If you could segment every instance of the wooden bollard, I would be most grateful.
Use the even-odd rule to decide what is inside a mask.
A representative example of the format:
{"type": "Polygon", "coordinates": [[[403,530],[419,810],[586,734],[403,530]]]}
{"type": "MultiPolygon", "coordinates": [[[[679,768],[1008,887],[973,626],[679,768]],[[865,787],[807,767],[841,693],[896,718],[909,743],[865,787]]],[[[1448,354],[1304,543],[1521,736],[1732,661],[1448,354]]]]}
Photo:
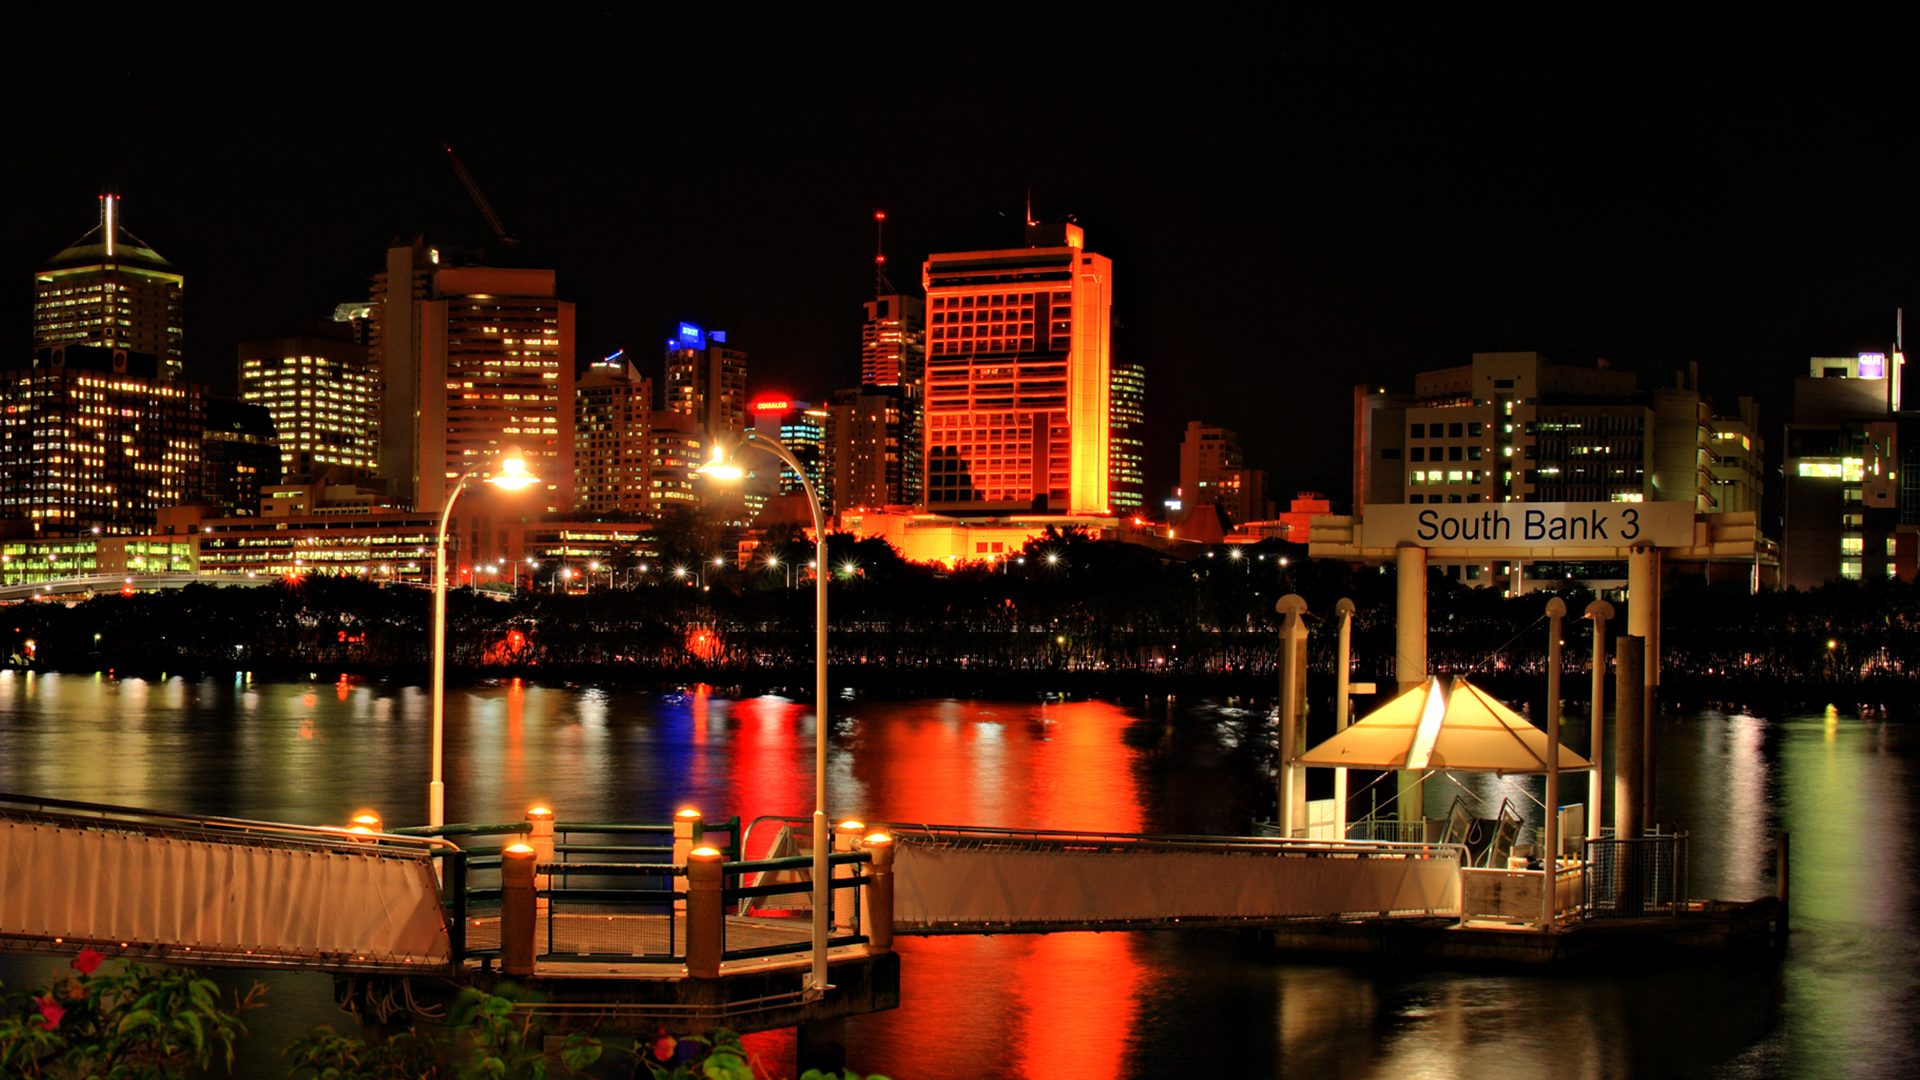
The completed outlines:
{"type": "Polygon", "coordinates": [[[502,851],[501,966],[503,973],[512,976],[529,976],[534,970],[536,918],[535,853],[529,844],[513,844],[502,851]]]}
{"type": "Polygon", "coordinates": [[[689,978],[718,978],[725,945],[722,885],[722,856],[715,848],[702,846],[689,852],[686,868],[686,967],[689,978]]]}
{"type": "MultiPolygon", "coordinates": [[[[837,931],[851,932],[858,908],[856,888],[838,886],[836,882],[832,900],[834,916],[834,926],[837,931]]],[[[835,829],[833,847],[834,853],[849,853],[855,851],[866,828],[863,822],[850,820],[840,823],[835,829]]],[[[849,879],[855,875],[856,869],[853,864],[841,864],[831,868],[830,874],[833,879],[849,879]]]]}
{"type": "Polygon", "coordinates": [[[864,838],[861,845],[873,858],[867,869],[869,878],[862,896],[862,929],[868,940],[868,950],[873,953],[890,952],[893,935],[893,902],[894,890],[893,861],[895,849],[893,837],[883,832],[877,832],[864,838]]]}
{"type": "MultiPolygon", "coordinates": [[[[677,867],[687,867],[691,851],[704,844],[704,824],[701,812],[694,808],[683,808],[676,813],[673,823],[673,844],[672,863],[677,867]]],[[[674,891],[685,894],[689,885],[685,876],[676,876],[674,880],[674,891]]],[[[686,908],[685,898],[675,899],[674,910],[684,912],[686,908]]]]}
{"type": "MultiPolygon", "coordinates": [[[[535,866],[554,863],[554,833],[555,817],[551,809],[537,805],[526,812],[526,820],[531,824],[527,844],[533,849],[535,866]]],[[[542,914],[547,911],[549,899],[537,895],[551,888],[550,875],[539,873],[535,870],[536,912],[542,914]]]]}

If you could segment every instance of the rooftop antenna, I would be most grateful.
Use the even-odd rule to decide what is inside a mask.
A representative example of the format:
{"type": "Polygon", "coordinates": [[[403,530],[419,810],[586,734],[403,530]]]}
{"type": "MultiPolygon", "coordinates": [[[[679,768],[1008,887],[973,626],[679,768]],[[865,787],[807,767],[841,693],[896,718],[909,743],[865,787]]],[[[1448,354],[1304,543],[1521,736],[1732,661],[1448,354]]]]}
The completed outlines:
{"type": "Polygon", "coordinates": [[[885,268],[886,258],[884,254],[884,227],[885,213],[877,210],[875,214],[876,228],[876,296],[889,295],[895,291],[886,275],[885,268]]]}
{"type": "Polygon", "coordinates": [[[105,253],[110,258],[115,255],[115,208],[118,196],[111,194],[105,194],[101,196],[102,202],[102,221],[105,240],[105,253]]]}
{"type": "Polygon", "coordinates": [[[1031,226],[1036,223],[1032,216],[1031,203],[1031,190],[1029,186],[1026,196],[1026,204],[1025,221],[1026,225],[1031,226]]]}

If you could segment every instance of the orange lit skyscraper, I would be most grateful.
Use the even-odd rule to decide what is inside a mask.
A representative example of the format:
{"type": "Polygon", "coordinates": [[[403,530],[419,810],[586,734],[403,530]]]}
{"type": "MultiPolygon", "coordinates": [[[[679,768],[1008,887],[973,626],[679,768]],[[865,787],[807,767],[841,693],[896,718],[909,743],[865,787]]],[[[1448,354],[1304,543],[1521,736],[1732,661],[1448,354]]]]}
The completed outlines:
{"type": "Polygon", "coordinates": [[[927,294],[926,507],[934,513],[1019,511],[1100,516],[1109,511],[1111,261],[1085,250],[1082,229],[1072,224],[1029,224],[1026,247],[930,255],[922,272],[927,294]]]}

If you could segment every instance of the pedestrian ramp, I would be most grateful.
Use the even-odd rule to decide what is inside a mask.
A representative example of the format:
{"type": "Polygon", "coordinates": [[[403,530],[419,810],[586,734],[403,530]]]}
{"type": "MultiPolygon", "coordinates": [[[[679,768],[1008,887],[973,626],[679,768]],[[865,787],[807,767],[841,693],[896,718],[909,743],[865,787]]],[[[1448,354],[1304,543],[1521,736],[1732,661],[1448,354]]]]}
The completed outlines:
{"type": "Polygon", "coordinates": [[[446,969],[452,955],[433,864],[436,848],[452,847],[447,841],[222,818],[181,816],[146,810],[0,794],[0,949],[19,952],[66,952],[90,944],[120,955],[195,962],[371,971],[446,969]]]}
{"type": "Polygon", "coordinates": [[[1256,837],[1178,836],[1004,829],[892,822],[865,824],[862,828],[890,833],[894,840],[894,933],[919,935],[1266,925],[1301,920],[1389,920],[1460,919],[1462,911],[1462,849],[1452,844],[1314,841],[1256,837]]]}

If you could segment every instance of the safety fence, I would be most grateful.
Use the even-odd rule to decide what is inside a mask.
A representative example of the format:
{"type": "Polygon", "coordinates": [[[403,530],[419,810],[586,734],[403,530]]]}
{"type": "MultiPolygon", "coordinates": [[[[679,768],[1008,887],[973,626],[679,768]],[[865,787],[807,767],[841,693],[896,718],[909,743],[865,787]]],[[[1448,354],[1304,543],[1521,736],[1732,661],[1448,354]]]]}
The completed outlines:
{"type": "Polygon", "coordinates": [[[1685,909],[1688,899],[1688,836],[1685,832],[1630,839],[1604,838],[1586,840],[1586,917],[1592,919],[1628,918],[1677,913],[1685,909]]]}

